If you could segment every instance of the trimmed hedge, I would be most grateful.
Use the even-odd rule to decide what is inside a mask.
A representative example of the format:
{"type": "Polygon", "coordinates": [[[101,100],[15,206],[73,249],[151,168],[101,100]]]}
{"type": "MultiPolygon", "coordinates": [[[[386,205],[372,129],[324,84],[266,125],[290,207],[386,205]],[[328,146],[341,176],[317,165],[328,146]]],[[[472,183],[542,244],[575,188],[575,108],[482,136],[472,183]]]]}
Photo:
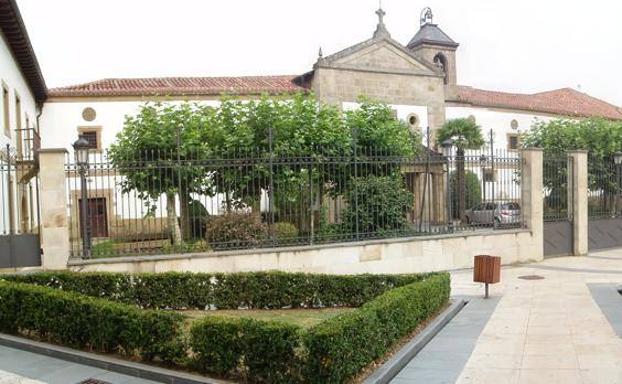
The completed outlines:
{"type": "Polygon", "coordinates": [[[108,353],[116,352],[131,356],[139,356],[146,360],[160,359],[166,362],[171,362],[186,355],[182,336],[184,316],[174,312],[144,310],[128,305],[107,300],[94,298],[79,294],[19,283],[0,281],[0,331],[15,334],[19,332],[35,333],[41,339],[77,348],[85,348],[108,353]]]}
{"type": "Polygon", "coordinates": [[[72,291],[95,297],[105,298],[145,308],[202,309],[214,307],[220,309],[276,309],[290,307],[325,307],[340,306],[357,307],[390,289],[421,280],[428,275],[422,274],[394,275],[359,275],[345,276],[314,274],[275,272],[257,272],[225,274],[221,273],[153,273],[131,274],[98,272],[90,273],[60,272],[44,272],[27,275],[13,275],[2,277],[7,280],[50,287],[67,291],[72,291]]]}
{"type": "Polygon", "coordinates": [[[79,348],[87,348],[102,352],[117,353],[191,366],[198,371],[242,379],[246,382],[279,383],[341,383],[350,379],[366,366],[384,355],[394,343],[411,332],[448,302],[450,291],[450,274],[336,276],[280,273],[197,274],[181,273],[125,275],[110,273],[50,273],[9,276],[10,281],[0,280],[0,332],[17,333],[33,333],[41,339],[79,348]],[[366,302],[357,309],[324,321],[309,329],[281,322],[211,316],[193,323],[188,334],[184,334],[185,316],[169,311],[140,309],[133,303],[147,307],[198,307],[216,305],[222,308],[279,308],[287,306],[357,305],[366,302]]]}
{"type": "Polygon", "coordinates": [[[448,273],[440,273],[421,281],[388,291],[355,311],[325,321],[310,329],[303,337],[308,356],[305,373],[311,383],[340,383],[355,375],[365,366],[384,355],[393,343],[413,331],[423,322],[448,302],[450,291],[450,278],[448,273]]]}
{"type": "Polygon", "coordinates": [[[196,368],[201,371],[242,377],[259,382],[286,382],[341,383],[353,377],[363,368],[375,360],[383,356],[394,343],[414,330],[423,322],[446,304],[450,293],[450,276],[446,273],[425,275],[425,279],[388,291],[356,310],[325,321],[307,330],[281,323],[261,322],[245,319],[207,318],[193,324],[191,331],[191,343],[196,368]]]}
{"type": "Polygon", "coordinates": [[[192,365],[200,371],[222,375],[243,377],[245,381],[275,383],[300,382],[299,370],[300,360],[296,350],[300,347],[300,336],[301,328],[297,326],[275,321],[269,322],[243,318],[238,319],[234,318],[209,317],[194,323],[191,329],[190,343],[194,356],[192,365]]]}

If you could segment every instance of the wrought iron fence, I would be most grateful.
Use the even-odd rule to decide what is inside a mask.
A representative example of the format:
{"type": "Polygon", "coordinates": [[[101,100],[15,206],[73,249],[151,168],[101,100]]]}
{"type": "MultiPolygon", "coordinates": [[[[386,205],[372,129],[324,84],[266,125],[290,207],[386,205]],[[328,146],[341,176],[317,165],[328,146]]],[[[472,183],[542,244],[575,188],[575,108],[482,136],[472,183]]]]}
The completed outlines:
{"type": "Polygon", "coordinates": [[[573,189],[570,184],[572,180],[571,171],[572,173],[572,159],[565,154],[546,154],[543,159],[543,215],[544,221],[555,221],[568,220],[572,218],[572,213],[568,205],[573,189]]]}
{"type": "Polygon", "coordinates": [[[29,233],[38,233],[39,227],[39,217],[38,166],[29,158],[27,158],[8,145],[0,150],[0,235],[13,235],[29,233]]]}
{"type": "Polygon", "coordinates": [[[621,199],[622,185],[622,164],[616,164],[613,156],[600,156],[589,153],[588,160],[588,212],[591,219],[619,217],[622,213],[622,203],[621,199]]]}
{"type": "Polygon", "coordinates": [[[134,154],[131,158],[120,158],[113,153],[92,153],[88,164],[78,164],[68,156],[66,168],[72,251],[72,257],[101,257],[213,251],[267,247],[278,247],[475,231],[522,226],[520,174],[522,161],[518,152],[486,151],[450,151],[444,155],[422,146],[413,156],[395,156],[377,148],[356,148],[350,153],[328,153],[319,148],[313,153],[300,156],[281,156],[259,152],[247,152],[224,158],[216,158],[197,153],[162,151],[157,150],[134,154]]]}

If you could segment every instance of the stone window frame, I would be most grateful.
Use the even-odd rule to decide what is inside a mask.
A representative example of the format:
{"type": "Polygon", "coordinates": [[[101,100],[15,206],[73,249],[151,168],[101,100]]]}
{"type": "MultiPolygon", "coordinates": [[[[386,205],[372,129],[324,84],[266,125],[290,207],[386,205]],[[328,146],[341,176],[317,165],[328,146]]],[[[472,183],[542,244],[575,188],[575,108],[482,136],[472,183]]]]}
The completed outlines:
{"type": "Polygon", "coordinates": [[[507,146],[507,150],[513,152],[521,150],[520,149],[520,136],[518,133],[510,132],[506,134],[507,146]],[[516,140],[516,146],[514,149],[511,144],[513,138],[517,139],[516,140]]]}
{"type": "Polygon", "coordinates": [[[2,90],[2,94],[3,126],[3,131],[5,136],[10,139],[11,137],[10,114],[10,89],[7,83],[3,79],[0,83],[2,90]]]}
{"type": "Polygon", "coordinates": [[[103,128],[102,126],[78,126],[77,131],[78,131],[78,135],[81,135],[85,133],[95,132],[96,134],[96,148],[91,149],[97,152],[103,152],[101,137],[101,133],[103,128]]]}

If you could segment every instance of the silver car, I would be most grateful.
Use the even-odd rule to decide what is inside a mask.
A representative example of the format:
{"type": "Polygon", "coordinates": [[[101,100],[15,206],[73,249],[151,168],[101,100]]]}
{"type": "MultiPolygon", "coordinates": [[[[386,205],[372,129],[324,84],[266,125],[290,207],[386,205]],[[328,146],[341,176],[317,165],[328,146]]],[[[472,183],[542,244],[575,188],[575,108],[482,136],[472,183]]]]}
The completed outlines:
{"type": "Polygon", "coordinates": [[[494,227],[509,226],[515,226],[520,224],[521,220],[521,212],[520,205],[515,202],[483,202],[465,212],[467,223],[476,225],[493,225],[494,227]]]}

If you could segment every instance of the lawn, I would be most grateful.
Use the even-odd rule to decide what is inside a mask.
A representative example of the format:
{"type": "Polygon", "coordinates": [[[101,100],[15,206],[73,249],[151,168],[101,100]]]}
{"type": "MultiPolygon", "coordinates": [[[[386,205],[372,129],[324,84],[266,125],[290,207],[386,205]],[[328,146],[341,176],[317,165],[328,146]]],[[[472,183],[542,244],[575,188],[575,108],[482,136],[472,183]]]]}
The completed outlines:
{"type": "Polygon", "coordinates": [[[326,320],[355,310],[357,308],[340,307],[336,308],[306,309],[290,309],[268,310],[214,310],[210,311],[188,310],[179,312],[189,317],[192,321],[201,319],[207,316],[221,316],[229,318],[250,318],[263,321],[277,320],[305,328],[309,328],[326,320]]]}

